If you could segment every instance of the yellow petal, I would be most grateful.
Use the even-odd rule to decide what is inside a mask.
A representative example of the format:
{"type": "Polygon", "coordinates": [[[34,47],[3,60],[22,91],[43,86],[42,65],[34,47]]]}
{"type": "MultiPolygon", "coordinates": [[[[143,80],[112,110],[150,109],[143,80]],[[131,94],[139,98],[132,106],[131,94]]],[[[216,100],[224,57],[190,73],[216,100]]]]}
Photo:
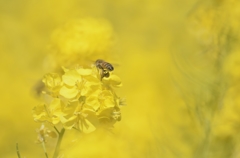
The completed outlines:
{"type": "Polygon", "coordinates": [[[95,76],[84,76],[84,80],[85,79],[91,83],[92,84],[101,84],[99,79],[95,76]]]}
{"type": "Polygon", "coordinates": [[[51,121],[51,119],[48,114],[46,110],[46,106],[45,104],[41,104],[39,105],[38,105],[33,108],[33,116],[35,121],[51,121]]]}
{"type": "Polygon", "coordinates": [[[77,116],[73,115],[69,118],[61,117],[60,116],[60,120],[63,124],[64,128],[69,129],[70,129],[75,125],[77,120],[77,116]]]}
{"type": "Polygon", "coordinates": [[[84,132],[85,133],[89,133],[95,131],[96,129],[99,125],[99,121],[95,111],[90,109],[86,109],[86,108],[82,110],[82,114],[80,115],[84,116],[86,116],[79,121],[79,126],[80,130],[84,132]]]}
{"type": "Polygon", "coordinates": [[[115,107],[115,103],[113,99],[113,98],[106,97],[108,98],[104,99],[103,103],[104,105],[104,107],[115,107]]]}
{"type": "Polygon", "coordinates": [[[103,78],[103,82],[110,85],[114,87],[118,87],[117,88],[122,86],[122,84],[121,79],[117,76],[113,74],[111,74],[110,77],[106,78],[103,78]]]}
{"type": "Polygon", "coordinates": [[[81,75],[86,76],[87,75],[91,75],[92,74],[92,70],[90,69],[79,68],[78,70],[77,68],[77,72],[81,75]]]}
{"type": "Polygon", "coordinates": [[[62,110],[63,110],[63,104],[59,98],[55,98],[51,103],[49,106],[49,111],[51,112],[52,118],[52,123],[56,125],[57,124],[60,122],[60,118],[58,117],[64,116],[64,114],[62,110]]]}
{"type": "Polygon", "coordinates": [[[98,114],[99,119],[106,119],[104,118],[110,119],[112,116],[114,108],[110,107],[109,108],[105,108],[99,112],[99,116],[98,114]]]}
{"type": "Polygon", "coordinates": [[[44,80],[42,80],[46,87],[47,86],[49,88],[54,88],[61,85],[61,78],[59,74],[55,73],[49,73],[45,75],[43,79],[44,80]]]}
{"type": "Polygon", "coordinates": [[[68,99],[72,99],[72,98],[76,97],[76,96],[78,93],[78,89],[75,87],[69,87],[71,88],[64,86],[60,89],[60,93],[59,91],[60,95],[61,95],[66,98],[68,99]]]}
{"type": "Polygon", "coordinates": [[[75,101],[71,102],[67,105],[65,106],[64,111],[65,116],[69,115],[73,115],[74,113],[79,111],[78,108],[80,107],[79,102],[80,101],[75,101]]]}
{"type": "Polygon", "coordinates": [[[92,93],[99,94],[101,90],[100,87],[101,89],[100,85],[96,84],[93,84],[89,82],[87,82],[81,90],[81,95],[84,96],[91,95],[92,93]]]}
{"type": "Polygon", "coordinates": [[[90,96],[86,98],[85,103],[86,105],[92,107],[95,111],[99,109],[100,108],[100,104],[98,100],[98,96],[90,96]]]}
{"type": "Polygon", "coordinates": [[[115,107],[114,95],[113,95],[111,91],[107,90],[104,90],[101,95],[101,98],[99,99],[103,100],[100,102],[102,102],[102,106],[106,108],[107,107],[115,107]]]}
{"type": "Polygon", "coordinates": [[[79,127],[82,132],[86,133],[90,133],[96,130],[96,128],[94,124],[87,119],[83,119],[85,120],[82,120],[78,123],[80,124],[79,127]]]}
{"type": "Polygon", "coordinates": [[[50,104],[49,106],[49,110],[52,114],[57,113],[58,113],[62,112],[61,100],[58,98],[54,98],[50,104]]]}
{"type": "Polygon", "coordinates": [[[77,82],[81,82],[82,80],[81,75],[79,73],[78,74],[76,70],[69,70],[71,71],[67,71],[62,77],[62,79],[63,83],[64,83],[69,86],[74,86],[77,82]]]}

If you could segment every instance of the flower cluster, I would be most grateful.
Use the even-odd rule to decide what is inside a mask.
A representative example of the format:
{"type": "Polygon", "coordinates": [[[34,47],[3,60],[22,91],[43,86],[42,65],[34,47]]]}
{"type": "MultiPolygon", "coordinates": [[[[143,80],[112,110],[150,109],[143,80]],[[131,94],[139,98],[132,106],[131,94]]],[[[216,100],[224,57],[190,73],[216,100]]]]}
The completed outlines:
{"type": "Polygon", "coordinates": [[[55,73],[50,73],[45,75],[43,79],[43,83],[45,84],[45,89],[42,93],[43,95],[44,103],[38,105],[34,107],[33,112],[33,116],[35,121],[42,122],[48,122],[54,126],[61,124],[65,129],[70,129],[74,128],[83,132],[87,133],[91,132],[95,130],[99,127],[111,128],[115,122],[120,121],[121,118],[120,107],[122,100],[118,97],[114,91],[113,87],[121,87],[121,82],[120,78],[112,73],[108,78],[101,79],[97,67],[87,68],[77,67],[79,68],[69,69],[63,68],[64,73],[62,75],[55,73]]]}
{"type": "Polygon", "coordinates": [[[113,55],[115,42],[115,37],[113,29],[111,25],[107,20],[102,19],[86,18],[81,19],[76,19],[69,21],[65,24],[59,28],[55,29],[51,36],[51,39],[49,45],[49,53],[45,59],[44,65],[48,70],[50,66],[55,69],[63,65],[69,67],[76,65],[77,63],[81,63],[82,66],[87,66],[91,62],[97,58],[102,58],[107,59],[113,55]]]}
{"type": "Polygon", "coordinates": [[[69,54],[90,55],[93,53],[96,54],[101,53],[101,54],[107,51],[108,52],[111,48],[113,44],[114,40],[113,34],[113,30],[110,24],[109,24],[107,20],[101,19],[86,18],[84,19],[79,19],[70,21],[67,23],[62,27],[55,30],[52,35],[51,45],[58,54],[64,54],[69,55],[69,54]]]}

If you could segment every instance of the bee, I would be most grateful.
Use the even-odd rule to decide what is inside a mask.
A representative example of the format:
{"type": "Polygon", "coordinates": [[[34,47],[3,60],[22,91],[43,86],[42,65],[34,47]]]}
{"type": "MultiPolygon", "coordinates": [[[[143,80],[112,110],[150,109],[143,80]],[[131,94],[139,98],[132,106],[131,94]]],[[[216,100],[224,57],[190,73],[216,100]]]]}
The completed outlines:
{"type": "Polygon", "coordinates": [[[104,77],[108,78],[110,75],[109,71],[110,72],[114,70],[114,67],[112,66],[113,65],[103,60],[99,59],[95,61],[95,65],[98,69],[100,72],[101,81],[103,77],[104,77]]]}
{"type": "Polygon", "coordinates": [[[41,81],[43,80],[38,80],[34,85],[32,89],[32,91],[36,97],[42,96],[41,95],[42,91],[45,90],[45,84],[41,81]]]}

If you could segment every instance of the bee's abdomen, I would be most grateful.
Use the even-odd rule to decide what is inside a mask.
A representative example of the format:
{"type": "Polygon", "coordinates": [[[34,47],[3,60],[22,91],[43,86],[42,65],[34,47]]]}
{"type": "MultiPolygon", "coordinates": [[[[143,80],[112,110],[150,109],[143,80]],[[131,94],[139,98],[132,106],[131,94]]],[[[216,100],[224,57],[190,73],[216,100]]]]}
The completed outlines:
{"type": "Polygon", "coordinates": [[[114,69],[114,68],[110,63],[106,63],[105,67],[106,65],[106,67],[109,71],[113,71],[114,69]]]}

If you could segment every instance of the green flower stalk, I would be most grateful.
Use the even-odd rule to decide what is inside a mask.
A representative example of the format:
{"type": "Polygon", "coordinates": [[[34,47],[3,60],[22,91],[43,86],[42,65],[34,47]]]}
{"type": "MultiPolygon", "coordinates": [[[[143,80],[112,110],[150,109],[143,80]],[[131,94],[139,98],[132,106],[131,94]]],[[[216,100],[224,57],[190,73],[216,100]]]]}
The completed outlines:
{"type": "Polygon", "coordinates": [[[114,87],[121,87],[122,85],[120,78],[111,72],[110,73],[109,77],[105,77],[102,79],[99,73],[99,70],[95,66],[91,68],[86,68],[78,67],[73,69],[69,69],[63,68],[64,74],[50,73],[45,75],[42,81],[45,85],[45,89],[42,93],[44,102],[34,107],[33,112],[33,116],[35,121],[44,123],[48,123],[53,126],[56,130],[59,136],[57,145],[54,157],[57,157],[59,150],[61,140],[66,129],[67,130],[76,129],[84,133],[89,133],[94,131],[99,128],[105,128],[110,130],[116,122],[121,120],[121,116],[120,107],[122,104],[122,99],[116,95],[114,91],[114,87]],[[57,131],[56,127],[62,127],[61,131],[57,131]]]}

